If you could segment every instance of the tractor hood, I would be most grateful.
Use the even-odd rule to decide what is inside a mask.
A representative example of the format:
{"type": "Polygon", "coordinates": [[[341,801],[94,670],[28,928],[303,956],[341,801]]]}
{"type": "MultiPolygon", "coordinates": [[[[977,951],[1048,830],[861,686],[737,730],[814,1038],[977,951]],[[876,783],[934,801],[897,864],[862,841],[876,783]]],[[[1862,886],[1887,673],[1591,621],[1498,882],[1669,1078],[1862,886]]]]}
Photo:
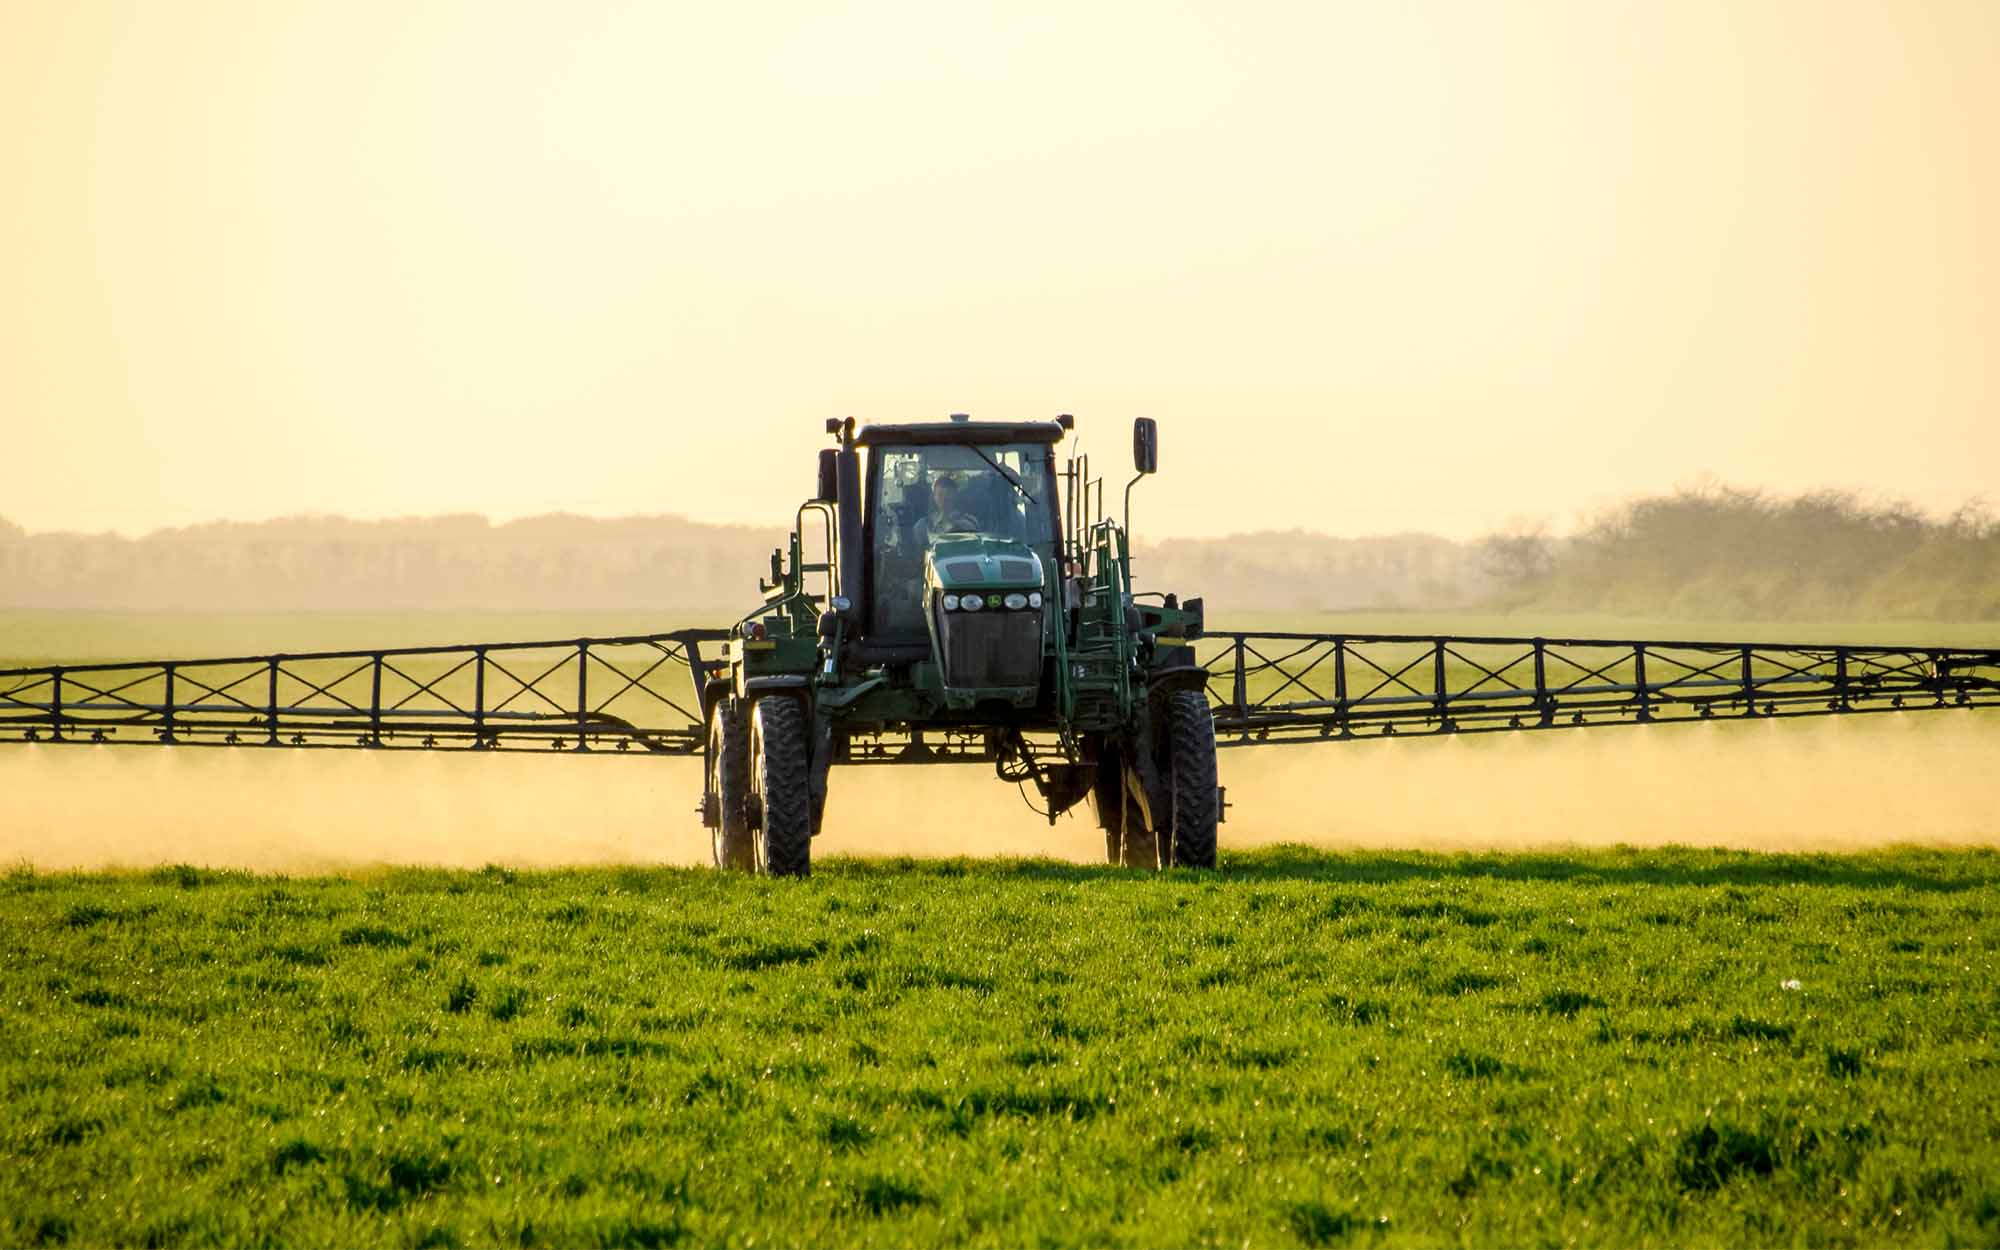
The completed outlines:
{"type": "Polygon", "coordinates": [[[944,535],[934,542],[926,554],[926,584],[933,591],[962,594],[968,591],[996,592],[1041,590],[1045,584],[1043,562],[1029,546],[1016,540],[975,535],[944,535]]]}
{"type": "Polygon", "coordinates": [[[1044,566],[1030,546],[1011,539],[977,535],[944,535],[934,542],[926,556],[926,610],[947,706],[966,708],[997,700],[1003,706],[1028,707],[1036,702],[1043,662],[1044,566]]]}

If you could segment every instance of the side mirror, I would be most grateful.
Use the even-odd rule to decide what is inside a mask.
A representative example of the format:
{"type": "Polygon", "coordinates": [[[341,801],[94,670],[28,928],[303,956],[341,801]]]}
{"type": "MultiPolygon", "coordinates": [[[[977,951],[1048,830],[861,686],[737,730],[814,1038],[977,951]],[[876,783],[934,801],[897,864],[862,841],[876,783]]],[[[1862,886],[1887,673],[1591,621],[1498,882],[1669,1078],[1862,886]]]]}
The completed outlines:
{"type": "Polygon", "coordinates": [[[1135,420],[1133,445],[1135,470],[1142,475],[1157,473],[1158,449],[1157,423],[1151,418],[1140,417],[1135,420]]]}
{"type": "Polygon", "coordinates": [[[820,502],[833,503],[837,501],[838,487],[838,461],[839,453],[837,449],[827,448],[820,451],[818,457],[818,478],[815,499],[820,502]]]}

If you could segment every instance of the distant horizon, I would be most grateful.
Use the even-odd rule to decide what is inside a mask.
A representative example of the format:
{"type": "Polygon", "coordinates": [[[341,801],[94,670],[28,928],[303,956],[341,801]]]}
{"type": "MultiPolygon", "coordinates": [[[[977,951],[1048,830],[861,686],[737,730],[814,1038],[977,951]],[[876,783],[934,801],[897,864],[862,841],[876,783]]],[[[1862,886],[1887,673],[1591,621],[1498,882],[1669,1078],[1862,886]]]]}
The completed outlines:
{"type": "MultiPolygon", "coordinates": [[[[262,517],[218,517],[139,531],[119,529],[31,529],[0,513],[0,527],[12,527],[26,537],[108,538],[136,542],[213,527],[282,525],[288,523],[337,522],[361,525],[389,525],[455,521],[478,522],[493,530],[534,522],[564,519],[608,524],[643,521],[672,521],[710,529],[789,532],[790,521],[767,525],[738,521],[712,521],[675,512],[596,514],[567,509],[503,517],[467,511],[368,516],[337,512],[303,512],[262,517]]],[[[1199,534],[1170,533],[1147,534],[1141,522],[1132,539],[1139,545],[1157,541],[1216,541],[1252,536],[1294,534],[1349,541],[1376,539],[1428,538],[1460,544],[1475,542],[1491,530],[1464,539],[1426,529],[1342,533],[1303,525],[1268,527],[1199,534]]]]}
{"type": "MultiPolygon", "coordinates": [[[[1584,610],[1611,606],[1759,620],[1802,615],[2000,619],[2000,520],[1981,506],[1941,515],[1840,492],[1781,493],[1711,485],[1628,500],[1572,534],[1502,529],[1469,541],[1416,530],[1392,534],[1341,535],[1295,527],[1200,537],[1143,534],[1132,544],[1148,586],[1260,610],[1463,607],[1530,603],[1584,610]]],[[[677,611],[739,605],[786,530],[656,513],[611,517],[556,512],[502,521],[465,512],[372,519],[321,513],[251,521],[214,521],[131,536],[0,528],[0,605],[23,607],[303,610],[373,608],[466,610],[560,604],[575,608],[677,611]]]]}
{"type": "MultiPolygon", "coordinates": [[[[1715,491],[1747,491],[1778,501],[1832,494],[1850,498],[1868,506],[1908,508],[1935,525],[1963,512],[1990,513],[1995,502],[1978,493],[1950,505],[1927,505],[1895,492],[1842,486],[1824,486],[1792,491],[1708,479],[1609,499],[1573,511],[1566,526],[1516,516],[1479,528],[1455,531],[1427,526],[1342,531],[1305,522],[1194,532],[1149,529],[1146,522],[1144,485],[1134,492],[1135,545],[1169,541],[1212,541],[1269,534],[1297,534],[1342,540],[1434,538],[1465,546],[1494,535],[1530,531],[1557,540],[1574,537],[1615,512],[1639,501],[1715,491]]],[[[314,509],[257,516],[214,516],[145,528],[33,528],[0,509],[0,536],[14,528],[29,537],[65,536],[120,539],[133,542],[210,527],[275,525],[294,522],[342,522],[368,526],[465,520],[496,529],[532,522],[566,519],[594,522],[673,521],[713,529],[788,532],[790,517],[769,522],[704,518],[673,510],[611,512],[569,508],[501,515],[469,509],[373,514],[314,509]]]]}

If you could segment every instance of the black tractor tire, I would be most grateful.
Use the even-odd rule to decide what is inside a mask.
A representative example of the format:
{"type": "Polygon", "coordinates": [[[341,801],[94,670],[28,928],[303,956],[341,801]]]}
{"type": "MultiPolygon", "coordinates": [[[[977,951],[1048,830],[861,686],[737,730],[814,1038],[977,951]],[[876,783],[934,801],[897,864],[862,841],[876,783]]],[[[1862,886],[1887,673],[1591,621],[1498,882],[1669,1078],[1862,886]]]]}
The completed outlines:
{"type": "Polygon", "coordinates": [[[755,868],[755,851],[747,806],[750,790],[749,728],[743,701],[728,695],[715,700],[709,711],[707,759],[709,792],[717,797],[718,821],[711,829],[713,859],[717,869],[747,871],[755,868]]]}
{"type": "Polygon", "coordinates": [[[787,695],[772,695],[757,700],[751,716],[751,755],[753,787],[761,813],[761,827],[755,840],[758,868],[767,875],[804,877],[810,874],[812,826],[806,719],[802,702],[787,695]]]}
{"type": "Polygon", "coordinates": [[[1163,853],[1162,860],[1174,867],[1213,869],[1217,864],[1217,829],[1219,817],[1217,755],[1212,715],[1204,694],[1199,691],[1176,691],[1167,700],[1167,739],[1171,810],[1162,851],[1170,849],[1170,859],[1163,853]]]}

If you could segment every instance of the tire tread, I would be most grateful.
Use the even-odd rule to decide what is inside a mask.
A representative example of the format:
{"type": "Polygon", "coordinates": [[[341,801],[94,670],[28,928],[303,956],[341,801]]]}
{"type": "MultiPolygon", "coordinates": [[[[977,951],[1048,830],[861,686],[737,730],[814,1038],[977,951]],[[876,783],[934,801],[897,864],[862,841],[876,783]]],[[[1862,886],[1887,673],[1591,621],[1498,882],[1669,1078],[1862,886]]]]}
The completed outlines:
{"type": "Polygon", "coordinates": [[[765,871],[772,876],[806,876],[810,874],[812,826],[806,727],[803,707],[796,699],[783,695],[762,697],[753,707],[757,725],[758,758],[753,762],[757,769],[762,806],[762,839],[765,871]]]}
{"type": "Polygon", "coordinates": [[[1198,691],[1177,691],[1168,698],[1169,769],[1172,798],[1171,827],[1171,866],[1212,870],[1216,867],[1218,810],[1216,748],[1212,715],[1205,695],[1198,691]]]}
{"type": "Polygon", "coordinates": [[[711,784],[715,786],[721,827],[711,833],[719,869],[748,870],[754,869],[754,850],[746,806],[749,793],[749,728],[740,699],[729,696],[718,699],[712,711],[711,743],[716,762],[711,784]]]}

